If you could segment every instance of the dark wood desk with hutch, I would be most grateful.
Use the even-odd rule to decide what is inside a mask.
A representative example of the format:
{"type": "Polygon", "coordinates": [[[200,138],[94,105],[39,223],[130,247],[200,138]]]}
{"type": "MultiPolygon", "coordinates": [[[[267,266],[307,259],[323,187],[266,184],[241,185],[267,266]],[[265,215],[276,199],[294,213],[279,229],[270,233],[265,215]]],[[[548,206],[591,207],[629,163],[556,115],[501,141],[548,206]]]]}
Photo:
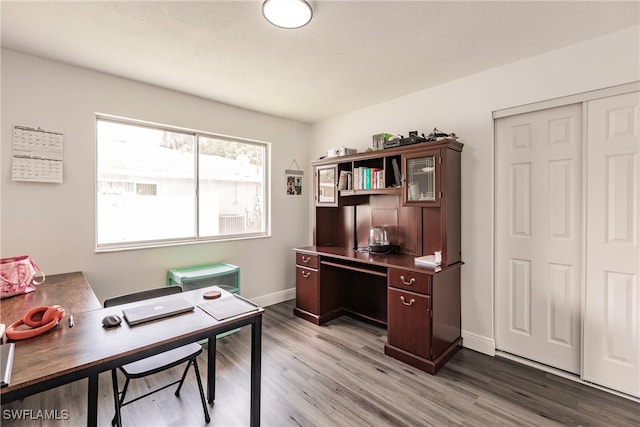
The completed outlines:
{"type": "Polygon", "coordinates": [[[387,327],[386,354],[434,375],[462,346],[460,327],[460,273],[462,265],[460,247],[460,163],[462,144],[452,139],[314,161],[315,199],[314,237],[313,246],[296,248],[296,300],[295,315],[319,325],[347,313],[387,327]],[[391,242],[395,250],[389,254],[375,254],[367,252],[369,228],[373,226],[385,226],[389,230],[391,242]],[[340,189],[338,185],[340,174],[352,173],[352,183],[361,174],[373,175],[372,170],[377,172],[379,186],[352,184],[352,188],[340,189]],[[437,268],[416,264],[415,257],[431,254],[442,251],[442,263],[437,268]],[[396,178],[398,171],[401,178],[399,184],[396,178]]]}

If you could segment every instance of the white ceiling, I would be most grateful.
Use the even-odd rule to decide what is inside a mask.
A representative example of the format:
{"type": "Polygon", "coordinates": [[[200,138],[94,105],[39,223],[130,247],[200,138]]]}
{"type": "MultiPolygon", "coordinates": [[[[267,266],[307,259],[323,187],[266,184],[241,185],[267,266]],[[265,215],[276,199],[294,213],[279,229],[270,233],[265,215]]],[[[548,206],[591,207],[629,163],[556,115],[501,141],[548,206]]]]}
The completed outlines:
{"type": "Polygon", "coordinates": [[[310,123],[408,94],[452,80],[638,24],[640,20],[639,1],[585,1],[498,1],[310,1],[314,9],[313,21],[302,29],[286,30],[269,25],[261,15],[261,0],[201,1],[1,1],[2,46],[8,48],[177,90],[253,110],[310,123]]]}

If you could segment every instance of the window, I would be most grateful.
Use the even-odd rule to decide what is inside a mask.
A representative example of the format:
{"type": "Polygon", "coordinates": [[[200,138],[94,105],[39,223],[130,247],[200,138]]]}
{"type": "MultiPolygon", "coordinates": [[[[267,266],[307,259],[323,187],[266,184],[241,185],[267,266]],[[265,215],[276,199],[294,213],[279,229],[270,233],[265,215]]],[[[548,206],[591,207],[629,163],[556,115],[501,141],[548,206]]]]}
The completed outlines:
{"type": "Polygon", "coordinates": [[[96,245],[98,250],[106,250],[198,241],[266,236],[268,228],[265,204],[267,184],[268,144],[179,129],[99,116],[97,120],[97,150],[96,245]]]}

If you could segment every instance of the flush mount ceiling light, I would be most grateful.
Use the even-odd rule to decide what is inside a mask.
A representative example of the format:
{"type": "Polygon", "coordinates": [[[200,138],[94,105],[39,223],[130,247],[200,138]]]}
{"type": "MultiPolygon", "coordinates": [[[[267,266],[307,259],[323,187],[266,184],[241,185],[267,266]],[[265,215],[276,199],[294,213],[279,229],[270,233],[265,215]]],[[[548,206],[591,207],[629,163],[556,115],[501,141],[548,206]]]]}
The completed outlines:
{"type": "Polygon", "coordinates": [[[289,29],[299,28],[310,22],[313,12],[311,5],[306,0],[266,0],[262,5],[262,12],[265,18],[271,23],[276,26],[289,29]]]}

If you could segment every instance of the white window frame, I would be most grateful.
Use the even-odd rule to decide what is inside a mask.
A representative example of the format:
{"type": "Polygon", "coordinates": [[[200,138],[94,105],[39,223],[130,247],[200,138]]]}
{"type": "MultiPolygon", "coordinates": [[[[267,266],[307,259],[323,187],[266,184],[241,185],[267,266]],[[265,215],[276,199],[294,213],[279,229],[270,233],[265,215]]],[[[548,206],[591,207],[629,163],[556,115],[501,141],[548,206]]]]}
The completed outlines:
{"type": "Polygon", "coordinates": [[[99,113],[95,117],[96,132],[95,185],[95,216],[94,220],[95,228],[95,252],[109,252],[157,247],[196,244],[221,241],[242,240],[271,237],[271,142],[262,141],[225,135],[168,125],[99,113]],[[193,237],[174,239],[164,239],[98,244],[98,191],[99,185],[98,162],[98,121],[104,121],[134,126],[145,127],[159,130],[192,134],[195,138],[194,151],[194,176],[195,204],[194,208],[195,214],[194,222],[195,228],[193,237]],[[262,182],[264,198],[262,206],[264,211],[262,216],[265,224],[263,231],[200,237],[199,178],[199,137],[203,137],[226,140],[246,144],[258,145],[264,147],[264,165],[262,173],[262,182]]]}

